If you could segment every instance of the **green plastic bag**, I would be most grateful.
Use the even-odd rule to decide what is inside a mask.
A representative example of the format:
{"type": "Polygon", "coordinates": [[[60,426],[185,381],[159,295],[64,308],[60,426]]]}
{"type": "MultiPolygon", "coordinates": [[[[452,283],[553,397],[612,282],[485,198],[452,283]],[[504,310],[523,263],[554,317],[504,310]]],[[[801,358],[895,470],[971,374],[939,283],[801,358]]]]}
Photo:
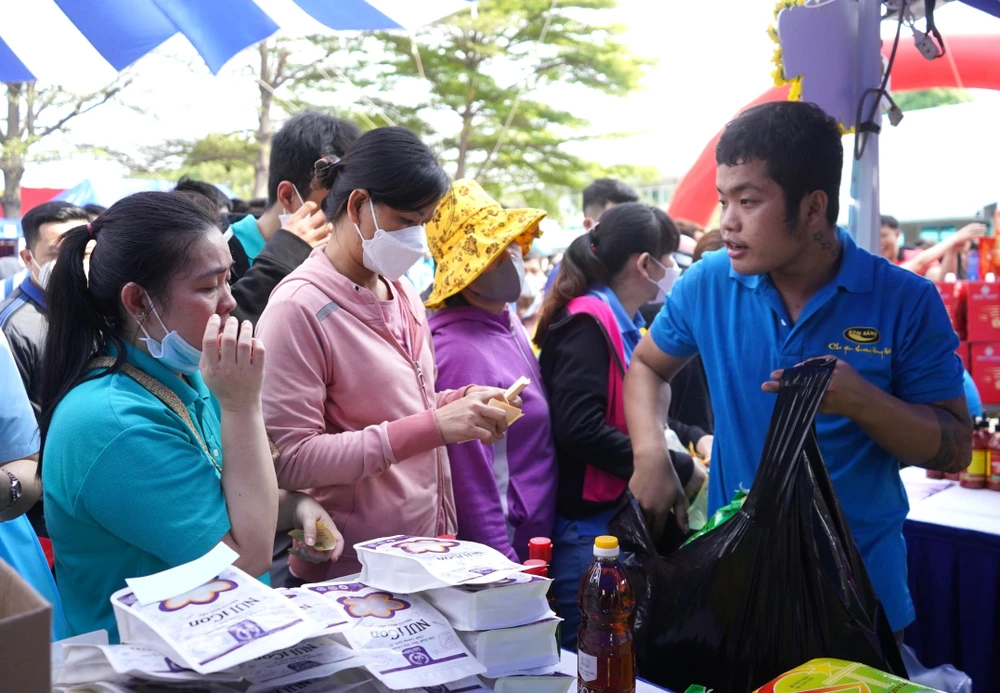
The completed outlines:
{"type": "Polygon", "coordinates": [[[733,501],[729,504],[719,509],[708,521],[701,529],[694,534],[685,542],[685,546],[720,526],[737,514],[741,509],[748,494],[745,490],[741,489],[735,494],[733,501]]]}

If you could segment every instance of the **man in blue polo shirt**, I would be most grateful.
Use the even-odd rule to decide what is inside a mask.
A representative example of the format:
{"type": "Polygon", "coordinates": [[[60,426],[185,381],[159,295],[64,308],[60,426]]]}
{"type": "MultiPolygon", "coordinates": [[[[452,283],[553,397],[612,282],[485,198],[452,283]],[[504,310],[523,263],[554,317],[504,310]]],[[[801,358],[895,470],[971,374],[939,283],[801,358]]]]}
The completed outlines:
{"type": "Polygon", "coordinates": [[[709,501],[712,512],[728,501],[737,489],[752,486],[769,424],[780,371],[814,357],[837,356],[836,371],[816,422],[820,446],[846,517],[893,630],[900,632],[915,619],[907,586],[906,551],[901,529],[909,507],[898,472],[902,463],[956,473],[970,462],[972,429],[964,393],[957,338],[932,283],[858,247],[836,224],[843,152],[838,124],[814,105],[798,102],[768,103],[745,112],[728,125],[717,147],[717,185],[722,206],[721,227],[727,249],[704,255],[678,282],[632,359],[625,385],[626,411],[635,457],[631,488],[657,530],[662,528],[672,508],[682,525],[687,522],[683,494],[669,461],[657,425],[660,389],[695,353],[701,355],[714,401],[716,424],[709,501]]]}

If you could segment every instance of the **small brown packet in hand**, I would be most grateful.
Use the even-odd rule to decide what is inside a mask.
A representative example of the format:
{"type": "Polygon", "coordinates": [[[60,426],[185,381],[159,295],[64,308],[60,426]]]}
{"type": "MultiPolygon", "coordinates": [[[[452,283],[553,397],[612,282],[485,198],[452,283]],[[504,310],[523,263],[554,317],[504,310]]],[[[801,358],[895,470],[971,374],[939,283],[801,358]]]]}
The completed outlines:
{"type": "MultiPolygon", "coordinates": [[[[333,551],[337,545],[337,541],[334,535],[321,519],[316,522],[317,537],[316,544],[310,548],[322,552],[333,551]]],[[[288,535],[296,541],[305,545],[304,529],[294,529],[288,532],[288,535]]]]}
{"type": "Polygon", "coordinates": [[[488,406],[496,407],[505,411],[508,427],[516,421],[523,416],[523,412],[518,408],[508,403],[520,394],[531,383],[530,379],[522,376],[504,393],[504,401],[496,399],[492,399],[488,402],[488,406]]]}

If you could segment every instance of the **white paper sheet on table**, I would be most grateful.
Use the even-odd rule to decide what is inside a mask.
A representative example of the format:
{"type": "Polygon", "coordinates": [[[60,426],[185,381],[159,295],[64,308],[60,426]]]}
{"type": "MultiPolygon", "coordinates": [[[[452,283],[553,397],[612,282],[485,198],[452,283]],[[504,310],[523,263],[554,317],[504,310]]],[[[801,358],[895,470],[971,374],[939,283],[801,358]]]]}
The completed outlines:
{"type": "Polygon", "coordinates": [[[153,575],[139,578],[126,578],[126,582],[142,606],[164,601],[186,593],[210,581],[235,562],[240,555],[223,543],[219,543],[216,547],[202,557],[190,562],[153,575]]]}

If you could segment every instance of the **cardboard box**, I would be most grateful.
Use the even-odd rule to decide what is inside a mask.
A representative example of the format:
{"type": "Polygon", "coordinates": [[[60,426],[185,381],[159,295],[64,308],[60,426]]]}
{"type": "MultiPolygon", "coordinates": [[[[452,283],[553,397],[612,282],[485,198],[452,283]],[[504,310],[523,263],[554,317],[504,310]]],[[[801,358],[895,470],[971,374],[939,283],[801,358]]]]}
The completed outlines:
{"type": "Polygon", "coordinates": [[[1000,342],[993,343],[973,344],[971,348],[972,376],[981,397],[983,404],[1000,404],[1000,342]]]}
{"type": "Polygon", "coordinates": [[[48,602],[31,587],[4,561],[0,559],[0,662],[3,662],[2,673],[3,684],[0,688],[21,693],[51,693],[51,654],[50,645],[52,609],[48,602]]]}
{"type": "Polygon", "coordinates": [[[969,342],[961,341],[956,352],[960,357],[963,363],[964,368],[971,374],[972,370],[971,365],[971,350],[969,342]]]}
{"type": "Polygon", "coordinates": [[[959,335],[961,339],[965,339],[967,331],[967,300],[964,282],[938,282],[936,285],[950,319],[952,326],[959,335]]]}
{"type": "Polygon", "coordinates": [[[966,340],[970,342],[989,342],[1000,341],[1000,283],[994,282],[969,282],[966,287],[967,303],[967,325],[966,340]]]}

